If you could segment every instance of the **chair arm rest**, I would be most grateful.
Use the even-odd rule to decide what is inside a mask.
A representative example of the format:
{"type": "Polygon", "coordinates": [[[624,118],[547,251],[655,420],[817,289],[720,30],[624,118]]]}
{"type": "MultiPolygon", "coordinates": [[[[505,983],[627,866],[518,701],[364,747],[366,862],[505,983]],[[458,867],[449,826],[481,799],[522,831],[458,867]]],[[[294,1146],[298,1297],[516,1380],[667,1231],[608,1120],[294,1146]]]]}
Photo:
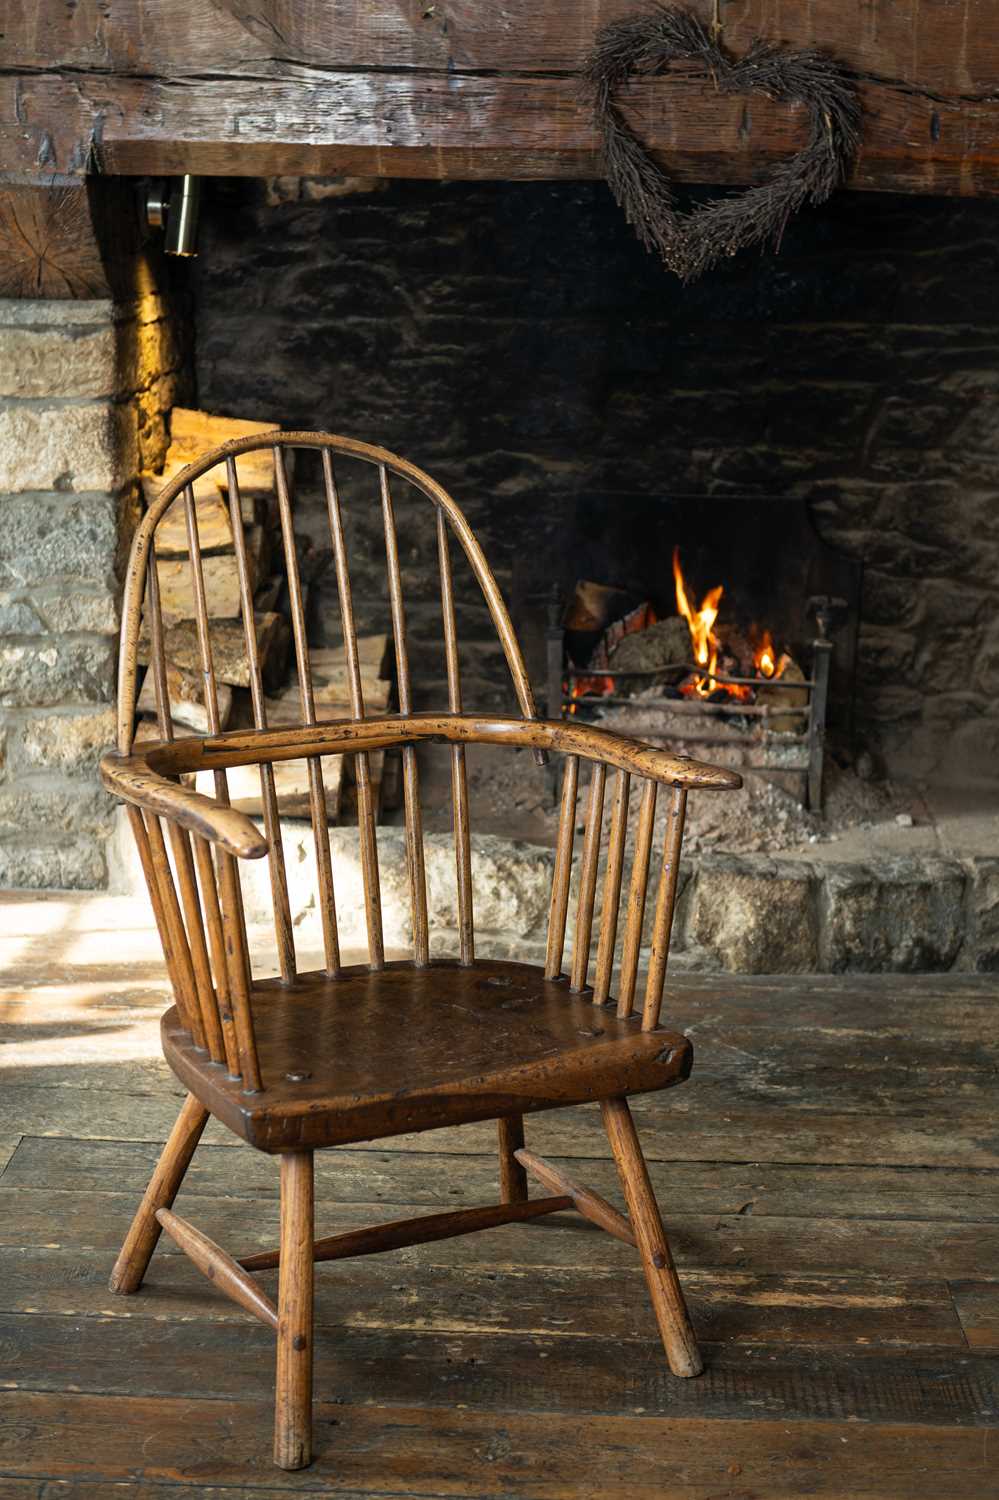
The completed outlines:
{"type": "Polygon", "coordinates": [[[695,790],[730,790],[742,787],[742,778],[736,771],[672,752],[612,730],[588,724],[576,724],[571,721],[537,721],[538,728],[548,734],[551,747],[568,754],[577,754],[664,784],[695,790]]]}
{"type": "Polygon", "coordinates": [[[327,721],[309,726],[237,731],[204,738],[187,738],[159,745],[153,753],[162,768],[181,773],[329,754],[351,754],[419,742],[478,743],[516,746],[580,756],[665,784],[692,789],[735,789],[743,784],[738,772],[685,757],[596,726],[568,721],[513,718],[486,715],[421,713],[356,720],[327,721]]]}
{"type": "Polygon", "coordinates": [[[218,845],[237,858],[258,859],[267,853],[267,840],[249,817],[217,801],[167,779],[151,768],[143,756],[110,750],[100,758],[100,773],[103,784],[109,791],[142,810],[161,816],[218,845]]]}

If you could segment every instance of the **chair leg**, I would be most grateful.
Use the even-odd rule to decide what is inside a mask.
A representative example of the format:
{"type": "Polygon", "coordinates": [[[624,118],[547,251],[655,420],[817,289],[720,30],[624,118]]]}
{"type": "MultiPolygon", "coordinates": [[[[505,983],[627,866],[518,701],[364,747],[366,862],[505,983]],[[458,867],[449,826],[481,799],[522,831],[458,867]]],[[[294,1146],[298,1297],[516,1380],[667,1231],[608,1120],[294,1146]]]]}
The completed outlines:
{"type": "Polygon", "coordinates": [[[171,1208],[210,1115],[193,1095],[188,1094],[174,1127],[164,1148],[114,1266],[110,1280],[111,1292],[130,1295],[139,1289],[161,1232],[161,1227],[155,1216],[159,1208],[171,1208]]]}
{"type": "Polygon", "coordinates": [[[312,1457],[313,1296],[314,1200],[313,1152],[295,1150],[281,1155],[281,1214],[274,1461],[281,1469],[294,1470],[308,1466],[312,1457]]]}
{"type": "Polygon", "coordinates": [[[617,1165],[642,1261],[654,1310],[670,1368],[674,1375],[688,1377],[700,1375],[703,1366],[663,1226],[659,1210],[628,1104],[625,1097],[602,1101],[603,1121],[617,1165]]]}
{"type": "Polygon", "coordinates": [[[525,1145],[523,1117],[518,1115],[498,1119],[500,1174],[500,1195],[502,1203],[514,1203],[527,1201],[529,1196],[527,1172],[513,1154],[525,1145]]]}

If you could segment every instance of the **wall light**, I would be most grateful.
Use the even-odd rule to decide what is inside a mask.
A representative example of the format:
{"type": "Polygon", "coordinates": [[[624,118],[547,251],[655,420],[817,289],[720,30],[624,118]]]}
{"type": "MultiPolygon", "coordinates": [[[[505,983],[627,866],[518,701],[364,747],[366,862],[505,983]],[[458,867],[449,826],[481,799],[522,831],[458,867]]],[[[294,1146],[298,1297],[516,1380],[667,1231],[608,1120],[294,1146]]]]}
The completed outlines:
{"type": "Polygon", "coordinates": [[[165,230],[164,250],[167,254],[190,258],[197,254],[197,236],[201,185],[199,177],[185,175],[178,178],[156,182],[149,188],[146,198],[146,215],[148,224],[165,230]]]}

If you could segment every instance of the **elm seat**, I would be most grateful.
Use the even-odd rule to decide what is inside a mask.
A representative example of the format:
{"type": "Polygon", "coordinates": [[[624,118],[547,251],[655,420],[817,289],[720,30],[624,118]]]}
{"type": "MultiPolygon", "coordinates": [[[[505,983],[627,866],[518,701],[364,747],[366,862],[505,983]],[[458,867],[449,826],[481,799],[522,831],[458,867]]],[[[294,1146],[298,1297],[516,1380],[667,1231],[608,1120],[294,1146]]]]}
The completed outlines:
{"type": "Polygon", "coordinates": [[[290,985],[276,979],[256,982],[251,995],[254,1028],[265,1087],[252,1096],[202,1049],[195,1048],[174,1007],[162,1017],[164,1055],[179,1078],[207,1109],[255,1148],[270,1152],[330,1146],[601,1099],[611,1090],[633,1093],[665,1088],[689,1076],[693,1051],[687,1038],[661,1028],[643,1031],[640,1017],[618,1018],[610,1007],[593,1005],[590,995],[572,995],[564,979],[546,981],[541,970],[516,962],[477,962],[468,967],[449,960],[420,970],[408,962],[393,962],[376,972],[358,964],[332,979],[322,972],[299,974],[290,985]]]}

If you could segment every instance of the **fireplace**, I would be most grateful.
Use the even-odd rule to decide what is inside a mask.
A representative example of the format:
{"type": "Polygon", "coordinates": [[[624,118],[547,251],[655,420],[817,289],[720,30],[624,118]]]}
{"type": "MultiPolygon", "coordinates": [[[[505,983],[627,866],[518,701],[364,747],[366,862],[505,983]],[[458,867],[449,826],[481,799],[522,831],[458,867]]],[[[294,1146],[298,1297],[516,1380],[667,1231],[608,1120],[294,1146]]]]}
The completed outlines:
{"type": "Polygon", "coordinates": [[[617,585],[581,580],[564,606],[554,588],[547,632],[547,698],[549,717],[575,716],[611,722],[619,730],[709,756],[783,784],[808,808],[821,813],[827,737],[845,759],[853,756],[854,673],[863,566],[822,543],[804,503],[765,497],[663,496],[635,527],[628,514],[606,497],[594,533],[600,544],[581,549],[583,556],[602,553],[617,585]]]}
{"type": "MultiPolygon", "coordinates": [[[[202,253],[194,267],[197,403],[210,410],[293,426],[331,426],[409,453],[452,489],[481,536],[511,602],[537,689],[547,682],[546,630],[553,586],[567,601],[579,579],[626,586],[630,602],[672,607],[671,551],[676,543],[700,593],[721,582],[736,606],[746,596],[807,656],[816,633],[806,603],[821,594],[849,601],[836,620],[828,727],[831,754],[905,781],[994,782],[999,712],[987,685],[995,650],[988,620],[997,545],[992,514],[997,484],[990,444],[992,329],[981,320],[989,273],[978,247],[994,230],[992,204],[843,196],[791,226],[779,258],[741,259],[682,289],[634,244],[604,188],[589,185],[373,183],[295,182],[216,182],[206,197],[202,253]],[[962,259],[976,268],[975,288],[961,272],[962,259]],[[933,247],[947,242],[946,276],[933,247]]],[[[470,588],[462,599],[469,635],[469,700],[499,706],[481,610],[470,588]]],[[[380,617],[385,579],[372,536],[357,537],[370,623],[380,617]]],[[[432,571],[434,546],[414,515],[408,545],[411,572],[432,571]]],[[[427,655],[416,688],[424,705],[440,701],[441,666],[427,655]]],[[[433,603],[429,590],[411,625],[430,650],[433,603]]],[[[317,485],[315,539],[323,534],[317,485]]]]}
{"type": "MultiPolygon", "coordinates": [[[[996,277],[994,204],[845,195],[790,225],[780,257],[739,258],[688,289],[675,284],[633,241],[602,185],[285,178],[206,181],[198,258],[170,268],[125,319],[114,300],[16,316],[7,339],[28,339],[53,362],[50,389],[39,354],[25,386],[4,399],[9,515],[3,622],[8,882],[93,885],[120,878],[109,807],[93,792],[93,759],[111,724],[115,574],[137,503],[128,468],[155,469],[169,451],[173,408],[198,409],[238,421],[336,429],[404,452],[441,479],[468,513],[508,598],[539,699],[551,711],[618,716],[617,725],[741,762],[753,775],[732,827],[719,824],[710,798],[690,814],[690,878],[679,899],[678,945],[742,967],[990,967],[999,951],[989,849],[945,838],[943,808],[989,805],[999,746],[994,583],[999,574],[994,437],[996,331],[983,315],[996,277]],[[687,663],[659,704],[579,691],[601,632],[564,634],[565,610],[581,580],[616,592],[618,619],[644,606],[662,622],[676,615],[675,550],[694,612],[721,585],[716,663],[687,663]],[[697,862],[727,861],[722,882],[793,914],[802,952],[733,949],[697,862]],[[744,656],[725,657],[731,626],[749,642],[755,625],[797,666],[802,681],[766,683],[744,656]],[[908,905],[904,928],[924,936],[881,953],[863,914],[889,899],[908,905]],[[49,390],[55,432],[22,483],[15,463],[49,390]],[[755,720],[780,685],[808,695],[784,702],[765,765],[755,720]],[[27,664],[54,652],[44,703],[26,697],[27,664]],[[123,462],[122,416],[134,410],[136,435],[123,462]],[[817,688],[829,664],[824,735],[817,688]],[[684,679],[701,677],[709,690],[684,697],[684,679]],[[684,725],[653,719],[670,702],[684,725]],[[19,855],[25,817],[38,825],[19,855]],[[747,687],[738,703],[712,695],[747,687]]],[[[540,905],[552,833],[551,790],[539,772],[508,786],[497,767],[470,766],[474,821],[488,835],[507,835],[495,880],[517,883],[516,922],[540,905]]],[[[416,707],[442,702],[433,535],[422,513],[401,503],[398,520],[410,615],[416,707]]],[[[459,567],[455,576],[468,704],[508,707],[484,607],[459,567]]],[[[375,515],[350,536],[359,631],[373,635],[386,620],[386,577],[375,515]]],[[[319,553],[328,548],[320,476],[304,461],[295,475],[296,525],[319,553]]],[[[316,649],[338,648],[332,579],[316,569],[309,624],[316,649]]],[[[428,768],[428,826],[447,826],[428,768]]],[[[396,837],[390,797],[384,839],[396,837]]]]}

